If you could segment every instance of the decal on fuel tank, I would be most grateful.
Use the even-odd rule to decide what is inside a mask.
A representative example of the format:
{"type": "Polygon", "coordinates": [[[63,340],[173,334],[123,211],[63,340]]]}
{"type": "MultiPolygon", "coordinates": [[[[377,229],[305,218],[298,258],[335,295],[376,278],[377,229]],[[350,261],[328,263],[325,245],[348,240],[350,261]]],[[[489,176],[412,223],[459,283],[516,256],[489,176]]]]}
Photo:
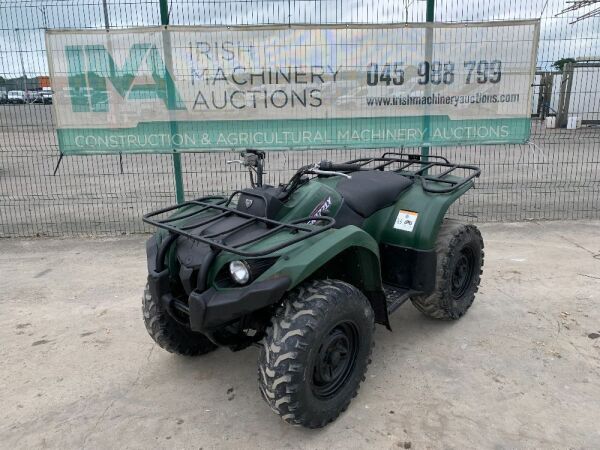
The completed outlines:
{"type": "MultiPolygon", "coordinates": [[[[328,196],[328,197],[319,203],[312,212],[311,211],[310,217],[320,217],[328,212],[332,204],[332,201],[330,196],[328,196]]],[[[311,220],[306,223],[313,226],[317,221],[315,220],[311,220]]]]}

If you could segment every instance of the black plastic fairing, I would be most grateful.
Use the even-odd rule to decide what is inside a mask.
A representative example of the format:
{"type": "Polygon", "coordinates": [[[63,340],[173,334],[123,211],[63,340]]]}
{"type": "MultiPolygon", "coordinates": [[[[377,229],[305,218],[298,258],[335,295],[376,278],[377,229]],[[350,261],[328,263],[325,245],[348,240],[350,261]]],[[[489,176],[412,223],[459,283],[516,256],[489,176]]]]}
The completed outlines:
{"type": "Polygon", "coordinates": [[[203,292],[195,290],[190,294],[189,299],[190,326],[193,331],[204,331],[215,328],[279,301],[290,285],[290,279],[286,276],[280,276],[268,280],[256,282],[244,287],[219,291],[211,288],[203,292]]]}
{"type": "Polygon", "coordinates": [[[382,279],[384,283],[401,288],[417,291],[427,294],[431,292],[435,289],[435,285],[437,265],[437,255],[435,250],[426,251],[418,250],[387,244],[380,244],[381,269],[382,279]]]}
{"type": "Polygon", "coordinates": [[[342,228],[349,225],[353,225],[361,228],[365,219],[352,209],[348,205],[345,199],[336,213],[334,217],[336,222],[335,224],[335,228],[342,228]]]}
{"type": "Polygon", "coordinates": [[[281,195],[281,188],[275,188],[271,186],[264,186],[251,189],[243,189],[237,203],[237,209],[241,211],[261,217],[265,217],[269,219],[274,219],[284,203],[279,198],[281,195]]]}

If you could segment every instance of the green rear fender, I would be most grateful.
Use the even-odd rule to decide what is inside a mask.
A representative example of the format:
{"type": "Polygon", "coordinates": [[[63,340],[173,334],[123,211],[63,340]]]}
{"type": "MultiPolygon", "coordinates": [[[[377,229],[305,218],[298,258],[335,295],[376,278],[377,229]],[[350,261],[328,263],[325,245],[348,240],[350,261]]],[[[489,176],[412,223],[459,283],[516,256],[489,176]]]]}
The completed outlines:
{"type": "Polygon", "coordinates": [[[364,228],[377,242],[419,250],[431,250],[435,248],[435,244],[439,230],[449,207],[468,190],[474,185],[471,181],[461,188],[449,193],[429,193],[423,190],[420,182],[415,182],[398,200],[395,205],[379,211],[365,221],[364,228]],[[404,227],[397,225],[396,220],[401,216],[405,216],[405,211],[409,213],[417,213],[407,216],[415,222],[412,227],[404,227]]]}

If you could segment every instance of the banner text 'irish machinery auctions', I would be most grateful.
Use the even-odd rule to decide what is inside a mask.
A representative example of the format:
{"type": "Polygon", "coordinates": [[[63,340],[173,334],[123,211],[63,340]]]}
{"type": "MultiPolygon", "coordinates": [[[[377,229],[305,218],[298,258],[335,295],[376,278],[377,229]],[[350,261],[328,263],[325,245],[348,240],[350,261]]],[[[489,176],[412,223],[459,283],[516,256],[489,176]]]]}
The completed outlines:
{"type": "Polygon", "coordinates": [[[374,26],[196,27],[142,28],[110,31],[68,30],[46,32],[60,150],[65,154],[231,150],[240,148],[279,149],[338,148],[370,148],[427,145],[466,145],[492,143],[523,143],[530,134],[531,86],[535,68],[539,21],[454,24],[407,24],[374,26]]]}

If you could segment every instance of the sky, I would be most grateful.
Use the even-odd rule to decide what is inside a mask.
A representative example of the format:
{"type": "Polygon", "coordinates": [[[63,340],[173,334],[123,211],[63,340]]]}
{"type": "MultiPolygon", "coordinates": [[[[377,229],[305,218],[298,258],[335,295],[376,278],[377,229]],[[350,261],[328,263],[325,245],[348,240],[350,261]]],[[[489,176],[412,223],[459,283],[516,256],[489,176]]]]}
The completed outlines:
{"type": "MultiPolygon", "coordinates": [[[[171,0],[170,23],[178,25],[214,25],[312,23],[380,23],[421,22],[425,20],[426,2],[421,0],[199,0],[171,0]]],[[[566,0],[436,0],[435,20],[448,22],[483,21],[542,18],[537,66],[543,69],[551,69],[552,62],[564,57],[593,56],[600,57],[600,16],[570,25],[576,16],[585,13],[589,8],[563,16],[554,16],[566,6],[566,0]]],[[[0,0],[0,77],[11,78],[21,76],[24,68],[28,77],[48,74],[44,37],[44,28],[103,28],[105,24],[101,0],[0,0]]],[[[110,27],[121,28],[139,26],[158,25],[160,21],[158,0],[107,0],[110,27]]]]}

